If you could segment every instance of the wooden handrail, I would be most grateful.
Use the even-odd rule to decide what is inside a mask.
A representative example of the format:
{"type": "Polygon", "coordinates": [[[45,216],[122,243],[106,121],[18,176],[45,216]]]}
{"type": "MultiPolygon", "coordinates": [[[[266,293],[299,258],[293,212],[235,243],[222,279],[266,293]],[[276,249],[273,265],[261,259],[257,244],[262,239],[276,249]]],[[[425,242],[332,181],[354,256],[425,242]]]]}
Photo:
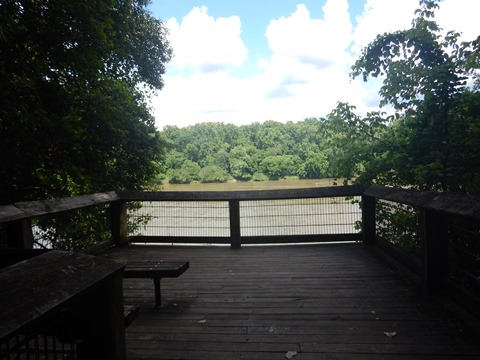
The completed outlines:
{"type": "Polygon", "coordinates": [[[378,199],[390,201],[399,203],[428,209],[434,211],[465,217],[475,220],[480,221],[480,197],[461,193],[453,193],[447,192],[441,193],[429,191],[424,191],[413,189],[405,189],[374,185],[369,185],[361,195],[378,199]]]}
{"type": "Polygon", "coordinates": [[[330,197],[365,196],[409,205],[460,216],[480,220],[480,197],[460,193],[442,193],[396,188],[374,185],[352,185],[318,188],[250,191],[234,191],[222,192],[216,191],[194,192],[144,192],[138,191],[118,192],[114,191],[67,198],[15,203],[15,204],[0,206],[0,223],[31,218],[49,214],[56,214],[102,204],[108,204],[120,201],[128,202],[133,201],[219,201],[240,200],[244,201],[255,200],[288,199],[330,197]]]}
{"type": "Polygon", "coordinates": [[[139,191],[119,192],[118,194],[121,199],[125,201],[219,201],[240,200],[244,201],[255,200],[290,199],[310,198],[333,197],[359,196],[364,192],[367,187],[366,185],[352,185],[348,186],[319,187],[317,188],[265,190],[243,191],[203,191],[181,192],[143,192],[139,191]]]}
{"type": "Polygon", "coordinates": [[[120,200],[120,198],[115,191],[86,195],[68,198],[43,200],[39,201],[21,202],[4,206],[0,206],[0,223],[35,217],[50,214],[56,214],[64,212],[88,207],[97,205],[106,204],[120,200]]]}

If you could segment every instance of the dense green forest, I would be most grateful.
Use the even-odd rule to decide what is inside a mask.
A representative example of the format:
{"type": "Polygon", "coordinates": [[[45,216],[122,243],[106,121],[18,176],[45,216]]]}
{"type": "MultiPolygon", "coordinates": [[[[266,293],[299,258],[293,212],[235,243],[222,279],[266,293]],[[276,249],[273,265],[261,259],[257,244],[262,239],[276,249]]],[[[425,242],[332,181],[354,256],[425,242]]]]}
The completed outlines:
{"type": "Polygon", "coordinates": [[[335,159],[331,142],[327,140],[326,121],[315,119],[307,119],[301,122],[290,122],[285,124],[273,121],[241,126],[219,123],[210,123],[198,124],[184,128],[166,126],[160,135],[167,145],[167,151],[165,161],[165,179],[173,183],[188,183],[193,181],[208,182],[226,181],[234,179],[239,181],[277,179],[293,176],[301,178],[312,178],[331,177],[334,173],[333,167],[335,159]]]}

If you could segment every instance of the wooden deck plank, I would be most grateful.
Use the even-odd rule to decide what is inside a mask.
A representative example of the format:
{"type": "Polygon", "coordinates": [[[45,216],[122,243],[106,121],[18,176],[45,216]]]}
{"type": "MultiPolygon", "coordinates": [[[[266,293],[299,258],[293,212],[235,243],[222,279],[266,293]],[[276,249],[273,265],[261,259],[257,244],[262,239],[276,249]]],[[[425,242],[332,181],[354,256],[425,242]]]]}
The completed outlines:
{"type": "Polygon", "coordinates": [[[244,247],[237,251],[226,247],[196,247],[132,246],[112,249],[106,256],[119,261],[190,259],[190,270],[178,278],[162,280],[162,288],[165,299],[163,308],[153,307],[151,283],[140,279],[124,279],[125,302],[141,304],[140,315],[127,330],[128,359],[284,359],[287,351],[298,351],[294,359],[457,359],[480,359],[480,348],[478,334],[435,302],[422,297],[363,244],[322,245],[266,247],[244,247]],[[387,337],[384,332],[397,332],[394,338],[387,337]]]}

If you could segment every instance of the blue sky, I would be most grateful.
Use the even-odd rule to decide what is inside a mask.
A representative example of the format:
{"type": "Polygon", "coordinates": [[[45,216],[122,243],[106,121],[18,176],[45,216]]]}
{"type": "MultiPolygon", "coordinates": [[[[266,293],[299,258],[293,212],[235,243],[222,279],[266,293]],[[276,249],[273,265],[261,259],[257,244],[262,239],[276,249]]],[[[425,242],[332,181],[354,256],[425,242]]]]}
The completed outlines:
{"type": "MultiPolygon", "coordinates": [[[[201,122],[217,121],[239,125],[268,120],[287,121],[300,121],[308,117],[326,116],[335,106],[337,101],[347,101],[356,106],[359,113],[378,109],[378,80],[366,84],[359,81],[349,81],[348,72],[363,46],[367,45],[379,33],[408,28],[418,5],[418,0],[178,0],[153,0],[150,9],[154,15],[162,20],[170,31],[170,40],[175,54],[164,77],[166,87],[151,101],[158,129],[166,125],[185,126],[201,122]]],[[[471,40],[480,33],[477,16],[480,11],[480,0],[444,0],[435,18],[444,29],[462,31],[466,40],[471,40]]]]}

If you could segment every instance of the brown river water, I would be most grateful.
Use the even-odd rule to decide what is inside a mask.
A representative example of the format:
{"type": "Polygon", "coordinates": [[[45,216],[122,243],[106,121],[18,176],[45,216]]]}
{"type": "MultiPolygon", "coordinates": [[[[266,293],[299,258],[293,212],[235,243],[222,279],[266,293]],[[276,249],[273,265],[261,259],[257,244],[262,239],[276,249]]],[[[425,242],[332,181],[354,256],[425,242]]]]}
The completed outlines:
{"type": "Polygon", "coordinates": [[[330,178],[325,179],[285,179],[273,181],[266,181],[256,182],[252,181],[246,182],[209,183],[174,184],[165,184],[160,186],[160,191],[231,191],[254,190],[264,190],[287,189],[308,188],[332,186],[336,184],[340,185],[344,184],[342,179],[337,180],[330,178]]]}

